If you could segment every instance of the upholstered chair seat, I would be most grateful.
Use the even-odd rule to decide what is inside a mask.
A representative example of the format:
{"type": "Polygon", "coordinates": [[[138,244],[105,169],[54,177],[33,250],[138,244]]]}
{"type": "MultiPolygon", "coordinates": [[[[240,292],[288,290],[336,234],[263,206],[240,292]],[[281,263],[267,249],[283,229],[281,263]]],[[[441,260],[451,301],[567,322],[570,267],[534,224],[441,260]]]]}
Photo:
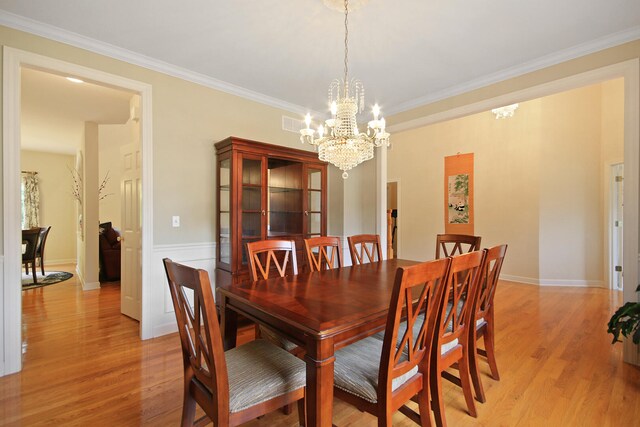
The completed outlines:
{"type": "MultiPolygon", "coordinates": [[[[380,360],[383,345],[383,341],[370,336],[336,352],[336,358],[334,367],[335,373],[334,386],[342,390],[359,397],[371,403],[377,403],[377,394],[380,360]]],[[[419,371],[417,366],[405,374],[392,380],[392,391],[394,391],[419,371]]],[[[407,360],[405,355],[400,361],[407,360]]]]}
{"type": "Polygon", "coordinates": [[[305,363],[281,348],[275,346],[264,340],[255,340],[225,352],[225,359],[227,364],[229,383],[229,408],[231,413],[235,413],[293,391],[306,385],[305,363]]]}

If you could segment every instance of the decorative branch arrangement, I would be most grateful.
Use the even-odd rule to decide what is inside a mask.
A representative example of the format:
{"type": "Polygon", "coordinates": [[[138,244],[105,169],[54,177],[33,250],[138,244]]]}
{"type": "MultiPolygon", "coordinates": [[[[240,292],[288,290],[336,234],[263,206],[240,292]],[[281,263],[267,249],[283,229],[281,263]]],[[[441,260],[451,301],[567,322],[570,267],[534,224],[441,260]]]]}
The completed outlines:
{"type": "MultiPolygon", "coordinates": [[[[73,168],[68,168],[70,172],[72,178],[71,193],[75,200],[77,200],[82,206],[82,196],[83,182],[82,178],[77,169],[73,168]]],[[[98,191],[98,201],[102,200],[114,193],[105,193],[106,186],[110,179],[108,170],[105,176],[102,180],[99,186],[98,191]]]]}
{"type": "Polygon", "coordinates": [[[70,173],[73,181],[71,185],[71,193],[74,199],[78,201],[81,206],[82,204],[82,189],[83,187],[82,182],[82,178],[77,169],[68,167],[70,173]]]}
{"type": "Polygon", "coordinates": [[[111,195],[113,195],[113,193],[103,193],[110,178],[109,175],[110,170],[109,172],[108,170],[105,176],[99,186],[99,192],[98,197],[99,195],[99,201],[111,195]]]}

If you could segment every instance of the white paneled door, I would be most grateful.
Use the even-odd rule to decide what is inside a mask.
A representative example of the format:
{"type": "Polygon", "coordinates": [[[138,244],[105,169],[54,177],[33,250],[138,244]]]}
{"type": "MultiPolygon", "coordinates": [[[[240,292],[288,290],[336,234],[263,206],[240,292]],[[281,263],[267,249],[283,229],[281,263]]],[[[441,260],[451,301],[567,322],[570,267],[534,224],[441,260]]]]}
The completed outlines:
{"type": "MultiPolygon", "coordinates": [[[[141,287],[142,279],[141,256],[141,202],[142,198],[141,191],[142,186],[141,177],[141,150],[139,142],[121,146],[120,152],[123,169],[121,181],[121,218],[122,222],[121,263],[121,313],[139,321],[141,317],[141,287]]],[[[137,130],[137,125],[132,127],[137,130]]],[[[134,140],[140,139],[134,136],[134,140]]]]}

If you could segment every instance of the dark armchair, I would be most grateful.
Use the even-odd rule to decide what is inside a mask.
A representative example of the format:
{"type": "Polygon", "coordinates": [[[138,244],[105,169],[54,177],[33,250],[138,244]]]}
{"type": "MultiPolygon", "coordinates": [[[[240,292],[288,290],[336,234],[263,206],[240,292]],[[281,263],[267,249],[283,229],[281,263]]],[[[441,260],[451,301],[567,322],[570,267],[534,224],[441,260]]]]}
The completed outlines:
{"type": "Polygon", "coordinates": [[[32,269],[33,280],[34,284],[37,283],[36,262],[36,252],[38,244],[40,233],[40,228],[30,228],[32,229],[22,230],[22,243],[26,245],[24,251],[22,255],[22,262],[25,268],[26,274],[29,274],[29,264],[31,264],[32,269]]]}
{"type": "Polygon", "coordinates": [[[100,279],[106,281],[116,281],[120,280],[121,270],[121,252],[120,233],[114,228],[112,226],[111,222],[100,224],[99,247],[100,275],[100,279]]]}

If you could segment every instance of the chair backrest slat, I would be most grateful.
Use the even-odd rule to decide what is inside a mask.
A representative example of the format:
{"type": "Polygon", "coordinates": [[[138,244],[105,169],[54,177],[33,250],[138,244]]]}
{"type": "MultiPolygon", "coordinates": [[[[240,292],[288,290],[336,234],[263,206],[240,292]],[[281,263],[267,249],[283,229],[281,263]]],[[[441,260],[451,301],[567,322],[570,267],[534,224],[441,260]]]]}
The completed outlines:
{"type": "Polygon", "coordinates": [[[477,236],[458,234],[438,234],[437,237],[436,250],[436,254],[435,258],[438,259],[461,254],[480,250],[481,241],[481,237],[477,236]]]}
{"type": "Polygon", "coordinates": [[[247,252],[249,260],[249,266],[250,276],[252,281],[265,280],[269,278],[271,273],[271,267],[274,266],[279,276],[284,278],[290,261],[290,268],[293,275],[299,274],[298,273],[295,244],[293,240],[262,240],[264,241],[247,242],[247,252]]]}
{"type": "Polygon", "coordinates": [[[323,236],[321,237],[313,237],[304,240],[308,263],[310,271],[319,271],[341,267],[343,266],[342,255],[342,247],[339,237],[323,236]]]}
{"type": "Polygon", "coordinates": [[[46,242],[51,226],[46,226],[48,227],[41,227],[40,230],[40,236],[36,252],[39,257],[41,257],[44,251],[46,242]]]}
{"type": "Polygon", "coordinates": [[[362,235],[356,235],[347,237],[348,241],[352,264],[355,265],[371,262],[377,262],[382,260],[382,252],[380,244],[380,239],[379,235],[364,234],[362,235]]]}

